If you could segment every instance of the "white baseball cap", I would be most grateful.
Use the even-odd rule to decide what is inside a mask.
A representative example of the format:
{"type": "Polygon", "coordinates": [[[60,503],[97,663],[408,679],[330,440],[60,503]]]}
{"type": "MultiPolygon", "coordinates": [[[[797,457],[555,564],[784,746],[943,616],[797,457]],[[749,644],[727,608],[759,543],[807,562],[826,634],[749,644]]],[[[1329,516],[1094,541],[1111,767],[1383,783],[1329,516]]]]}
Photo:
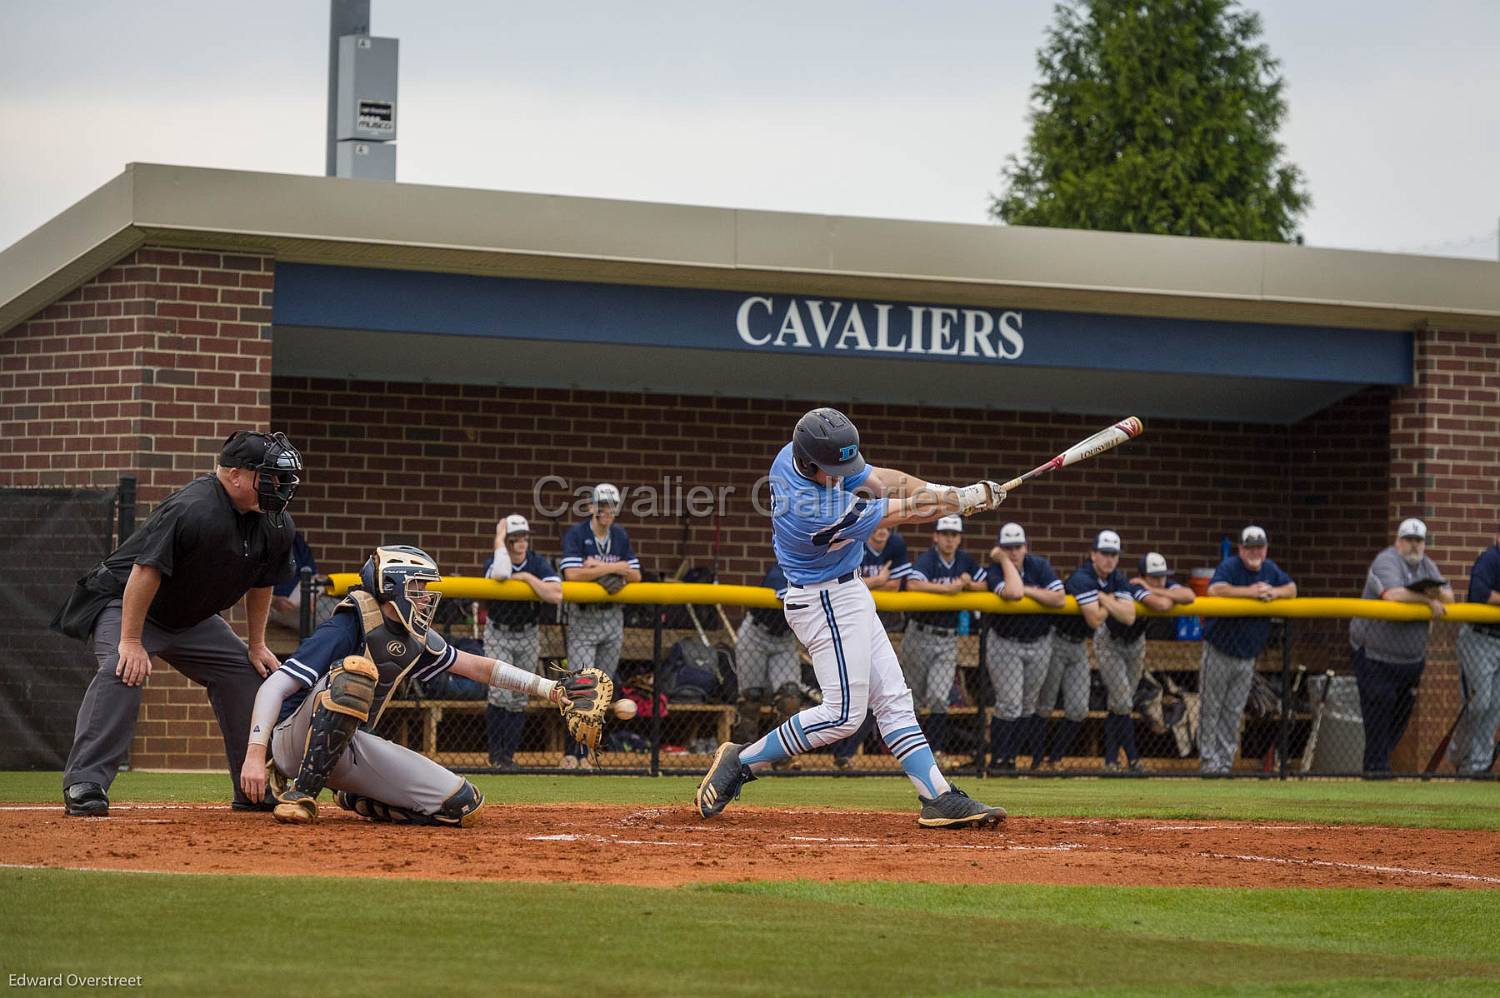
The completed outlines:
{"type": "Polygon", "coordinates": [[[593,487],[592,500],[595,505],[604,504],[615,506],[620,506],[620,492],[613,484],[601,483],[593,487]]]}
{"type": "Polygon", "coordinates": [[[1122,546],[1119,535],[1111,530],[1101,530],[1097,537],[1092,549],[1105,553],[1119,554],[1122,546]]]}
{"type": "Polygon", "coordinates": [[[1002,526],[999,535],[998,546],[1004,547],[1025,545],[1027,542],[1024,530],[1019,523],[1009,522],[1002,526]]]}
{"type": "Polygon", "coordinates": [[[1427,536],[1427,526],[1423,521],[1417,518],[1408,518],[1401,523],[1398,532],[1398,538],[1414,538],[1426,540],[1427,536]]]}
{"type": "Polygon", "coordinates": [[[963,523],[961,517],[953,515],[943,517],[937,521],[934,530],[938,532],[952,531],[961,533],[963,530],[963,523]]]}
{"type": "Polygon", "coordinates": [[[530,534],[529,524],[525,517],[519,514],[513,514],[506,517],[504,522],[507,535],[522,534],[530,534]]]}
{"type": "Polygon", "coordinates": [[[1268,544],[1267,534],[1261,526],[1251,525],[1243,529],[1239,541],[1241,546],[1264,546],[1268,544]]]}
{"type": "Polygon", "coordinates": [[[1166,559],[1161,553],[1152,551],[1143,556],[1140,562],[1141,574],[1147,576],[1165,576],[1170,574],[1166,559]]]}

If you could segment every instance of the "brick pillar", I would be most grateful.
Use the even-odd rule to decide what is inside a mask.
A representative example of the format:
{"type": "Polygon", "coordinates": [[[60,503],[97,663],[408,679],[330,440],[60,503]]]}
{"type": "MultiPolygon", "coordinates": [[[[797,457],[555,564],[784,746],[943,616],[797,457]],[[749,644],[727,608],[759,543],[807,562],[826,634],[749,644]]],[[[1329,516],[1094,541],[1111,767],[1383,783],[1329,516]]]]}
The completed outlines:
{"type": "MultiPolygon", "coordinates": [[[[112,487],[123,474],[138,477],[141,522],[153,504],[197,475],[210,472],[221,441],[233,428],[266,426],[270,420],[271,310],[274,262],[268,257],[142,248],[28,320],[0,334],[0,486],[112,487]]],[[[204,693],[171,668],[156,668],[147,688],[130,760],[135,767],[216,768],[223,766],[222,743],[204,693]]]]}
{"type": "MultiPolygon", "coordinates": [[[[1494,449],[1491,435],[1500,418],[1500,335],[1430,327],[1417,334],[1415,346],[1415,385],[1399,390],[1391,405],[1389,537],[1403,517],[1422,517],[1432,534],[1427,552],[1453,583],[1459,599],[1465,594],[1468,573],[1478,553],[1492,541],[1496,525],[1495,484],[1500,478],[1500,454],[1494,449]]],[[[1422,767],[1461,706],[1453,644],[1455,625],[1436,624],[1415,717],[1392,765],[1398,769],[1422,767]]]]}

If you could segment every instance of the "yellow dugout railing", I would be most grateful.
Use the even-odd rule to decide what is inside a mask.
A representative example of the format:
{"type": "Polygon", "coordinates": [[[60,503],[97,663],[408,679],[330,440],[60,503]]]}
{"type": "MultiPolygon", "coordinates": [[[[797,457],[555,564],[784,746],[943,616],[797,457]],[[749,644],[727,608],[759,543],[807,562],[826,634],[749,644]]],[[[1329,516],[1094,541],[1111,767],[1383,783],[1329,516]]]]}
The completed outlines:
{"type": "MultiPolygon", "coordinates": [[[[1193,617],[1362,618],[1401,621],[1431,620],[1432,612],[1426,605],[1351,598],[1306,597],[1265,602],[1241,598],[1201,597],[1191,604],[1160,613],[1140,606],[1139,613],[1153,617],[1193,617]]],[[[773,590],[757,586],[685,583],[633,583],[612,596],[594,582],[564,582],[564,602],[652,605],[714,605],[775,608],[781,605],[773,590]]],[[[938,612],[963,609],[991,613],[1035,613],[1073,616],[1079,610],[1070,596],[1062,608],[1047,608],[1028,598],[1017,601],[1002,600],[993,593],[944,594],[901,592],[874,592],[873,597],[879,610],[895,612],[938,612]]],[[[433,587],[445,597],[474,600],[536,600],[535,594],[525,582],[450,575],[433,587]]],[[[1457,623],[1500,624],[1500,606],[1454,602],[1441,619],[1457,623]]],[[[329,576],[328,594],[340,597],[360,582],[358,573],[337,573],[329,576]]]]}

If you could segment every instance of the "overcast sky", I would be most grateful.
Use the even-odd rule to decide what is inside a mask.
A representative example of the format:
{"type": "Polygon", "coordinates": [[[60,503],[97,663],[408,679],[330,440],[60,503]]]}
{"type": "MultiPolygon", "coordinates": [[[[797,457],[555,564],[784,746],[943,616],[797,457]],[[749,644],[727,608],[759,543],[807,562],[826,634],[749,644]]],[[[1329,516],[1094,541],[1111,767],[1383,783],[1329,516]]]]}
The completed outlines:
{"type": "MultiPolygon", "coordinates": [[[[1036,0],[959,0],[930,4],[861,0],[522,3],[510,2],[372,0],[372,33],[400,38],[399,179],[408,182],[765,209],[982,223],[1004,159],[1024,147],[1029,90],[1053,4],[1036,0]]],[[[324,163],[328,4],[322,0],[259,0],[232,4],[207,0],[0,0],[0,248],[10,244],[136,161],[321,175],[324,163]]],[[[1500,3],[1495,0],[1251,0],[1288,84],[1290,114],[1281,134],[1289,158],[1304,170],[1315,205],[1302,225],[1310,245],[1495,258],[1500,220],[1500,3]]]]}

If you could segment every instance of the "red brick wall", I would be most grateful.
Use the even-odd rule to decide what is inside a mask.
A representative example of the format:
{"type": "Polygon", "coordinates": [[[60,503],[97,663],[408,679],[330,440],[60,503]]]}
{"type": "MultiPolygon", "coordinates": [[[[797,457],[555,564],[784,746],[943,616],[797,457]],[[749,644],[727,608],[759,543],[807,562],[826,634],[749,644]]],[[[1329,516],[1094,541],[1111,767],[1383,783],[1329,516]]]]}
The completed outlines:
{"type": "MultiPolygon", "coordinates": [[[[492,543],[495,518],[521,510],[532,520],[539,550],[556,555],[571,513],[552,524],[533,509],[532,482],[546,475],[562,476],[572,488],[606,480],[628,490],[682,476],[685,487],[734,488],[719,529],[721,574],[725,581],[758,581],[770,556],[768,527],[751,502],[752,490],[805,407],[804,403],[482,387],[373,383],[279,377],[273,380],[272,420],[290,433],[308,460],[308,479],[293,510],[327,572],[355,568],[381,538],[399,537],[421,543],[452,573],[476,574],[492,543]]],[[[968,548],[982,557],[1003,518],[1025,523],[1034,549],[1063,569],[1082,559],[1096,528],[1119,529],[1131,560],[1151,547],[1164,551],[1180,572],[1217,563],[1220,538],[1253,521],[1271,531],[1274,557],[1312,593],[1347,595],[1385,530],[1385,394],[1365,392],[1294,428],[1167,420],[1153,421],[1146,435],[1081,467],[1056,472],[1025,485],[999,514],[976,519],[968,548]],[[1315,454],[1322,463],[1295,469],[1294,456],[1315,454]]],[[[946,483],[1008,476],[1031,467],[1114,418],[898,406],[850,405],[871,459],[946,483]]],[[[715,529],[712,517],[636,516],[627,509],[621,518],[646,566],[670,574],[684,557],[706,565],[712,557],[715,529]]],[[[925,527],[908,532],[917,552],[930,544],[925,527]]]]}
{"type": "Polygon", "coordinates": [[[1493,541],[1497,522],[1496,488],[1500,480],[1500,453],[1495,427],[1500,426],[1500,334],[1434,329],[1419,333],[1416,344],[1417,385],[1397,392],[1391,407],[1390,530],[1405,516],[1421,516],[1434,533],[1428,552],[1446,572],[1465,577],[1477,553],[1493,541]]]}
{"type": "Polygon", "coordinates": [[[1296,563],[1299,589],[1304,595],[1357,596],[1361,592],[1370,560],[1395,530],[1387,521],[1389,480],[1386,468],[1389,450],[1391,390],[1372,387],[1287,429],[1288,465],[1286,502],[1289,531],[1286,545],[1274,549],[1274,559],[1296,563]]]}
{"type": "MultiPolygon", "coordinates": [[[[234,428],[265,425],[268,419],[271,359],[270,316],[274,263],[266,257],[142,248],[34,317],[0,335],[0,487],[49,485],[111,487],[125,474],[138,477],[141,521],[154,503],[195,476],[210,471],[221,440],[234,428]]],[[[157,669],[148,686],[130,760],[137,767],[213,768],[223,765],[222,744],[204,693],[171,669],[157,669]]]]}

